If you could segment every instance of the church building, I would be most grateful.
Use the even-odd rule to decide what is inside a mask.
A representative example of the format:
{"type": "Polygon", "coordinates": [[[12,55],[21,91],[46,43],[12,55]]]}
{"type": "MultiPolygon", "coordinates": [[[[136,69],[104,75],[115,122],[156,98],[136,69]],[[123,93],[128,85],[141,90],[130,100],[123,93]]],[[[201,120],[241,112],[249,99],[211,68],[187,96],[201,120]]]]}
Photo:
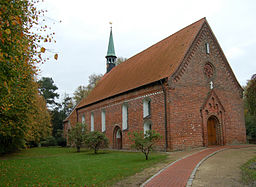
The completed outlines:
{"type": "Polygon", "coordinates": [[[224,145],[236,143],[246,143],[246,137],[243,102],[242,98],[243,94],[243,90],[236,78],[220,46],[206,19],[207,18],[203,18],[198,21],[184,28],[116,66],[116,56],[115,52],[112,31],[111,27],[108,49],[106,57],[106,73],[91,92],[88,97],[84,99],[78,104],[70,115],[64,120],[64,128],[65,132],[78,122],[86,123],[89,131],[101,131],[106,135],[110,143],[110,148],[117,149],[130,149],[131,143],[128,133],[135,131],[144,131],[151,129],[161,134],[162,138],[157,145],[158,150],[180,150],[191,147],[196,147],[216,145],[224,145]]]}

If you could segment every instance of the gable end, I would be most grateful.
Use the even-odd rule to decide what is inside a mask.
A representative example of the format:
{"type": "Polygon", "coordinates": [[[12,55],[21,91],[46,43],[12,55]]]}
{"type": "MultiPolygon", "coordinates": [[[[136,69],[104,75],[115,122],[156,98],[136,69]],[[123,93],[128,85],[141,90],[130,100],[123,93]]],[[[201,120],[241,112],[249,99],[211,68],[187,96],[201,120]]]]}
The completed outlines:
{"type": "Polygon", "coordinates": [[[180,80],[181,76],[185,73],[187,67],[190,62],[190,61],[194,55],[196,50],[197,50],[199,44],[202,40],[202,38],[206,35],[210,35],[210,39],[211,37],[213,41],[217,48],[211,50],[215,50],[219,56],[221,58],[227,74],[228,75],[239,92],[241,98],[243,95],[243,89],[237,80],[226,58],[224,53],[221,48],[215,36],[206,20],[205,21],[197,35],[191,45],[183,59],[182,63],[180,63],[180,65],[170,78],[168,83],[171,88],[174,88],[176,83],[180,80]]]}

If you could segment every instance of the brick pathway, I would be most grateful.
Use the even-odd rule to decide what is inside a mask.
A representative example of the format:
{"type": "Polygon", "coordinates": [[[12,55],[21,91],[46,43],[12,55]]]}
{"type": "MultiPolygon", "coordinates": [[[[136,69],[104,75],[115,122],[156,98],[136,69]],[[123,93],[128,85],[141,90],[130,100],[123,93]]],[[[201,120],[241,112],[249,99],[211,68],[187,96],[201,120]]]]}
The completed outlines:
{"type": "Polygon", "coordinates": [[[144,184],[145,187],[175,187],[182,187],[186,186],[187,183],[190,176],[192,172],[199,162],[207,156],[217,151],[218,151],[229,148],[239,148],[248,147],[251,145],[236,145],[232,146],[220,146],[206,149],[193,154],[172,164],[165,169],[154,176],[145,183],[144,184]]]}

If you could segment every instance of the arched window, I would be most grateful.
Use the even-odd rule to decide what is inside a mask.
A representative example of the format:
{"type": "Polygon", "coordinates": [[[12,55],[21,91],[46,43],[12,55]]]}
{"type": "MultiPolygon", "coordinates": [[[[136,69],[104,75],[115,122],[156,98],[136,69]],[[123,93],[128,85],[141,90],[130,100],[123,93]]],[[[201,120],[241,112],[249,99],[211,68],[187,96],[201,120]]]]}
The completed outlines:
{"type": "Polygon", "coordinates": [[[151,115],[151,99],[149,98],[145,98],[143,101],[143,118],[144,118],[151,115]]]}
{"type": "Polygon", "coordinates": [[[207,43],[205,44],[206,48],[206,54],[210,54],[210,47],[209,43],[207,43]]]}
{"type": "Polygon", "coordinates": [[[82,120],[82,124],[85,124],[85,115],[83,113],[82,120]]]}
{"type": "Polygon", "coordinates": [[[82,131],[86,130],[84,129],[85,127],[85,115],[83,113],[82,120],[82,131]]]}
{"type": "Polygon", "coordinates": [[[149,119],[148,121],[144,122],[144,134],[146,134],[146,131],[151,130],[152,130],[152,123],[149,119]]]}
{"type": "Polygon", "coordinates": [[[101,114],[102,128],[102,132],[105,132],[106,131],[105,120],[105,110],[102,110],[101,114]]]}
{"type": "Polygon", "coordinates": [[[127,103],[126,103],[122,105],[122,129],[125,130],[128,128],[128,107],[127,103]]]}
{"type": "Polygon", "coordinates": [[[92,111],[91,116],[91,131],[94,131],[94,115],[92,111]]]}

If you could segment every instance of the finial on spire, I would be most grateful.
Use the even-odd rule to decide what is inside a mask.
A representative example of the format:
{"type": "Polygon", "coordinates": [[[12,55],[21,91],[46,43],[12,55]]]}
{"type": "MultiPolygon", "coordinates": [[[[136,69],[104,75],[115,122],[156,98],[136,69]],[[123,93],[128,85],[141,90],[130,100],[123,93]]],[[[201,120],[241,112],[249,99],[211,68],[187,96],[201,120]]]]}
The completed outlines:
{"type": "Polygon", "coordinates": [[[111,30],[112,28],[112,22],[109,22],[110,26],[111,30]]]}

